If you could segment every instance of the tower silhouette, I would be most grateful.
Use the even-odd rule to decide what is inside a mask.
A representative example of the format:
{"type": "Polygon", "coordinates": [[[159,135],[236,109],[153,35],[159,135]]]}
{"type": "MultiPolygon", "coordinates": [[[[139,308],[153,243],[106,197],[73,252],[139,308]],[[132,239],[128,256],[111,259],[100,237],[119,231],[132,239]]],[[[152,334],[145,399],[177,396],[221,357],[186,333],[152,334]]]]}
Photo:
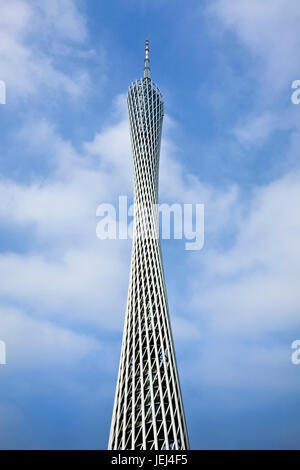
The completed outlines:
{"type": "Polygon", "coordinates": [[[158,205],[158,184],[159,164],[164,105],[162,94],[150,78],[149,57],[149,45],[147,39],[146,46],[144,77],[130,84],[127,97],[134,168],[134,227],[130,277],[125,322],[116,392],[108,448],[115,450],[154,450],[189,449],[189,444],[170,322],[163,268],[159,232],[158,205]]]}

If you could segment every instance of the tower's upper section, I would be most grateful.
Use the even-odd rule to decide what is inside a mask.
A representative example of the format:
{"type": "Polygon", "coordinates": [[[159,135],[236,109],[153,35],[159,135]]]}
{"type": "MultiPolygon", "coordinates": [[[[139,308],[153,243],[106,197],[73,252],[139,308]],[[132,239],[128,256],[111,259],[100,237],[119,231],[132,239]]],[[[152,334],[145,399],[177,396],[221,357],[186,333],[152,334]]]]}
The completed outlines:
{"type": "Polygon", "coordinates": [[[133,114],[139,114],[141,118],[145,113],[151,118],[160,119],[164,113],[164,102],[162,94],[156,84],[151,80],[149,62],[150,64],[149,53],[149,41],[146,40],[144,67],[144,77],[133,82],[130,84],[128,92],[128,105],[131,97],[133,99],[135,106],[131,110],[133,114]]]}
{"type": "Polygon", "coordinates": [[[146,45],[146,50],[144,76],[131,84],[128,91],[127,98],[132,149],[134,163],[135,187],[135,200],[147,202],[157,203],[158,195],[158,172],[164,107],[163,98],[157,86],[153,82],[150,77],[149,58],[149,46],[147,40],[146,45]]]}
{"type": "Polygon", "coordinates": [[[146,39],[145,56],[144,77],[135,81],[130,85],[127,96],[127,100],[129,112],[129,116],[131,133],[135,141],[144,146],[145,142],[140,139],[143,134],[143,140],[147,135],[147,147],[157,150],[159,146],[161,134],[162,121],[164,113],[164,103],[162,95],[155,83],[150,79],[149,54],[149,41],[146,39]],[[154,141],[157,145],[153,148],[154,141]]]}

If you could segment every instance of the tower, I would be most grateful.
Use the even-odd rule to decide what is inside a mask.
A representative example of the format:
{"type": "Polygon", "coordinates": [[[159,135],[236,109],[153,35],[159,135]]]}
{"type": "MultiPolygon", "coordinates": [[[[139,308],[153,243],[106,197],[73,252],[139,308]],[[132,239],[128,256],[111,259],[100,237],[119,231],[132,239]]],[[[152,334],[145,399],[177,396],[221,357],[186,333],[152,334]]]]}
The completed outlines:
{"type": "Polygon", "coordinates": [[[132,83],[129,88],[127,98],[134,168],[134,227],[130,277],[125,322],[116,392],[109,441],[109,450],[151,450],[189,449],[189,444],[171,329],[168,308],[159,235],[158,208],[158,180],[161,136],[164,111],[163,96],[150,77],[148,40],[146,43],[144,77],[132,83]]]}

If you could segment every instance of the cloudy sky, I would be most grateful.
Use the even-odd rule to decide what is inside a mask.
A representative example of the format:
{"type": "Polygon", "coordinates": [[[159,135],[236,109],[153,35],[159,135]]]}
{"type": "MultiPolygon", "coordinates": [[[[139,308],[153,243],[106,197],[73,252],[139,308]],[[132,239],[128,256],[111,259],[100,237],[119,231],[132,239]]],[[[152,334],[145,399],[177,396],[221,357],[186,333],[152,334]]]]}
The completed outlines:
{"type": "Polygon", "coordinates": [[[114,397],[128,285],[131,241],[100,241],[96,236],[96,210],[99,203],[117,201],[119,194],[132,197],[132,166],[125,97],[130,82],[142,76],[145,38],[150,40],[152,77],[164,94],[166,115],[164,123],[160,172],[160,202],[205,203],[205,245],[201,251],[186,251],[184,241],[162,241],[169,305],[191,445],[194,449],[300,448],[300,366],[291,364],[292,342],[300,337],[300,225],[299,214],[300,186],[300,106],[291,103],[291,83],[300,78],[300,4],[298,0],[190,0],[151,0],[110,0],[0,0],[0,77],[7,85],[7,104],[0,106],[0,339],[7,344],[7,366],[0,366],[0,448],[106,448],[114,397]]]}

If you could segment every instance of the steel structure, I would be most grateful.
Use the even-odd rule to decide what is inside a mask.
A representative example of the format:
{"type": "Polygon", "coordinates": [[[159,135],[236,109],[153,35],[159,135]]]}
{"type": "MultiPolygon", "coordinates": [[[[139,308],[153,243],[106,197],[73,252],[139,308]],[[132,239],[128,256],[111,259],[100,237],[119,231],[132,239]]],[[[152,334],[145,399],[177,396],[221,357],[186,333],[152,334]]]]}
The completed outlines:
{"type": "Polygon", "coordinates": [[[163,98],[158,88],[152,81],[150,77],[148,40],[146,42],[146,51],[144,77],[132,83],[129,88],[127,97],[134,168],[134,229],[129,289],[120,362],[108,449],[117,450],[154,450],[189,449],[189,444],[171,329],[168,308],[158,227],[158,179],[161,137],[164,108],[163,98]]]}

